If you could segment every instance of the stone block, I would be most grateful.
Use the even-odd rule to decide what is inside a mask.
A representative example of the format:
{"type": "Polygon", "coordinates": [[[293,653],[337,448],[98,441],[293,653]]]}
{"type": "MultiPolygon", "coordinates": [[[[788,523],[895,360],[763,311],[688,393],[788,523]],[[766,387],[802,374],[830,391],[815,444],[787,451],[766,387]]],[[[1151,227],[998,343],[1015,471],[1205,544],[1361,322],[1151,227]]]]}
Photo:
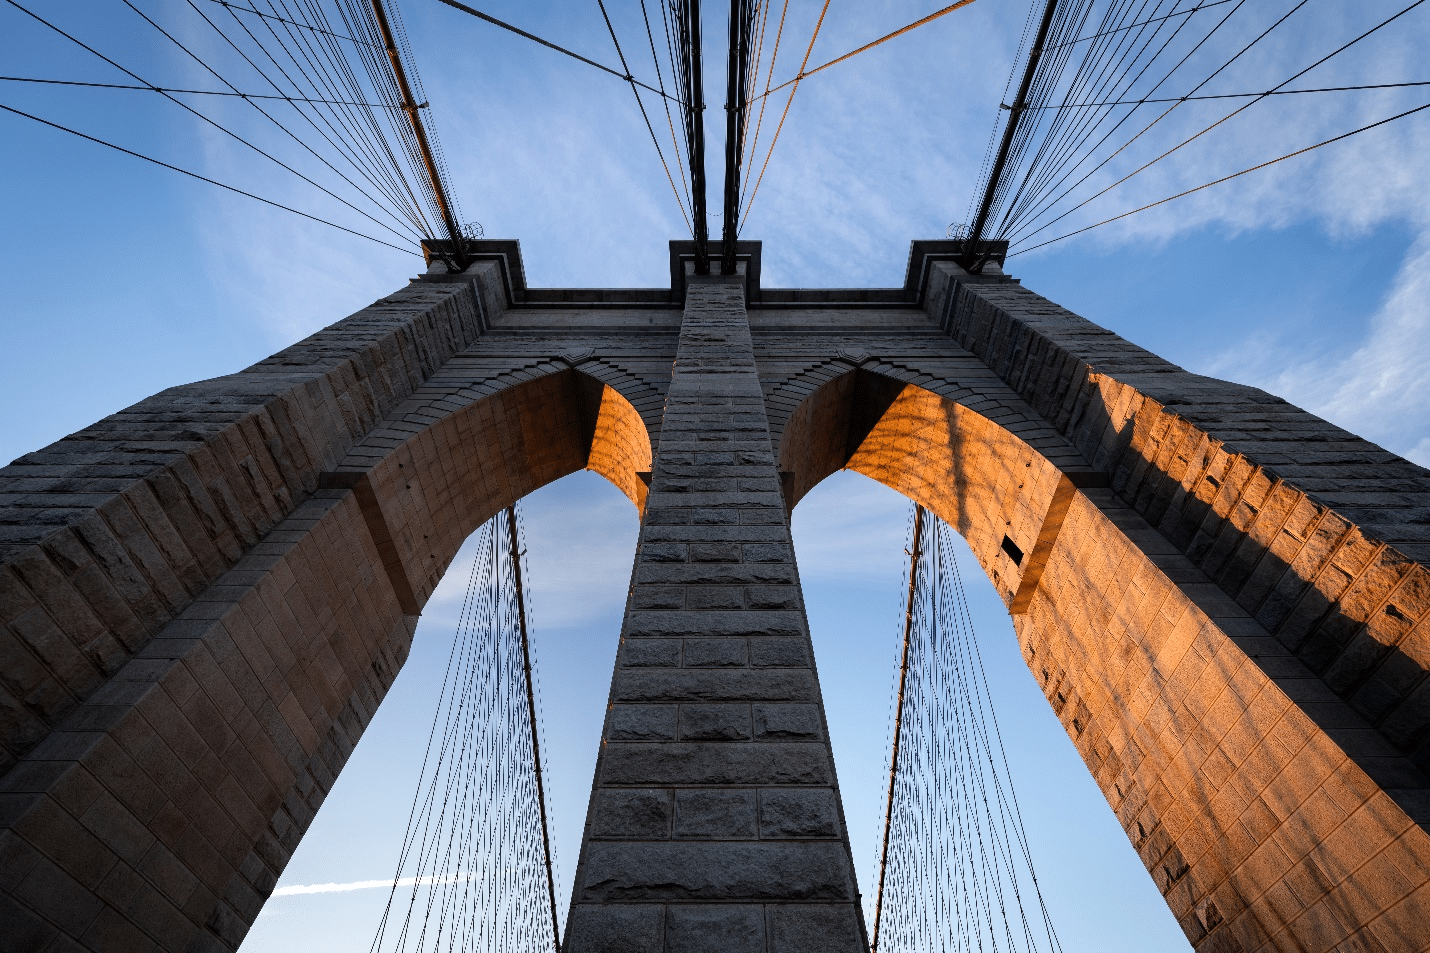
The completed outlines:
{"type": "Polygon", "coordinates": [[[608,722],[607,741],[657,741],[676,740],[677,707],[673,705],[618,705],[611,709],[608,722]]]}
{"type": "Polygon", "coordinates": [[[750,639],[750,664],[755,667],[785,667],[804,668],[809,666],[808,642],[805,638],[769,636],[750,639]]]}
{"type": "Polygon", "coordinates": [[[832,790],[817,789],[811,790],[775,790],[765,789],[760,792],[760,834],[762,838],[831,838],[839,836],[836,801],[832,790]]]}
{"type": "Polygon", "coordinates": [[[756,704],[752,707],[754,736],[757,740],[816,741],[823,739],[819,709],[813,705],[756,704]]]}
{"type": "Polygon", "coordinates": [[[746,596],[749,609],[796,610],[802,607],[797,586],[751,586],[746,589],[746,596]]]}
{"type": "Polygon", "coordinates": [[[835,843],[625,843],[599,842],[588,845],[582,881],[577,885],[577,903],[618,903],[664,901],[762,902],[853,901],[854,895],[848,855],[843,846],[835,843]]]}
{"type": "Polygon", "coordinates": [[[802,613],[785,611],[678,611],[633,610],[628,615],[625,629],[627,637],[772,636],[799,637],[806,633],[802,613]]]}
{"type": "Polygon", "coordinates": [[[781,543],[746,543],[743,548],[743,561],[750,563],[792,563],[794,559],[792,547],[781,543]]]}
{"type": "Polygon", "coordinates": [[[741,609],[745,607],[743,591],[738,587],[720,586],[707,587],[703,586],[687,586],[682,589],[685,595],[685,608],[693,610],[707,610],[711,609],[722,610],[741,609]]]}
{"type": "Polygon", "coordinates": [[[720,790],[682,789],[675,793],[674,837],[678,839],[754,840],[757,834],[756,813],[756,795],[754,789],[720,790]]]}
{"type": "Polygon", "coordinates": [[[830,903],[826,904],[784,904],[770,908],[769,921],[770,938],[769,953],[862,953],[866,949],[859,908],[853,904],[830,903]]]}
{"type": "Polygon", "coordinates": [[[833,783],[833,771],[828,749],[823,745],[770,743],[758,745],[711,743],[613,743],[607,745],[601,761],[600,784],[637,786],[774,784],[779,785],[828,785],[833,783]]]}
{"type": "Polygon", "coordinates": [[[637,585],[652,584],[672,585],[677,584],[736,586],[754,584],[793,584],[795,571],[792,566],[780,564],[707,563],[642,564],[635,573],[637,585]]]}
{"type": "Polygon", "coordinates": [[[671,835],[671,793],[667,790],[617,790],[601,791],[595,800],[591,824],[592,836],[639,840],[666,839],[671,835]]]}
{"type": "Polygon", "coordinates": [[[658,667],[679,668],[681,661],[682,640],[678,639],[627,639],[622,642],[621,651],[621,664],[626,667],[658,667]]]}
{"type": "Polygon", "coordinates": [[[813,702],[817,697],[817,690],[812,673],[806,670],[686,670],[674,672],[647,670],[623,670],[616,676],[615,695],[616,701],[655,703],[663,702],[780,701],[813,702]]]}
{"type": "Polygon", "coordinates": [[[689,668],[743,667],[748,663],[747,641],[742,637],[711,639],[690,638],[684,639],[684,665],[689,668]]]}
{"type": "Polygon", "coordinates": [[[734,542],[691,542],[688,547],[691,562],[698,563],[737,563],[742,561],[742,549],[741,544],[734,542]]]}
{"type": "Polygon", "coordinates": [[[658,904],[600,905],[577,903],[572,906],[562,953],[664,953],[664,908],[658,904]]]}
{"type": "MultiPolygon", "coordinates": [[[[643,609],[680,609],[686,607],[686,592],[682,587],[660,586],[638,586],[631,595],[631,607],[643,609]]],[[[692,604],[691,608],[704,608],[692,604]]]]}
{"type": "Polygon", "coordinates": [[[685,741],[748,741],[752,738],[750,705],[681,705],[680,718],[680,740],[685,741]]]}
{"type": "Polygon", "coordinates": [[[688,547],[682,543],[658,543],[646,542],[641,547],[639,553],[639,561],[643,564],[653,564],[686,563],[688,554],[688,547]]]}
{"type": "Polygon", "coordinates": [[[763,911],[760,906],[730,905],[681,904],[668,906],[665,925],[665,953],[765,953],[766,948],[763,911]]]}

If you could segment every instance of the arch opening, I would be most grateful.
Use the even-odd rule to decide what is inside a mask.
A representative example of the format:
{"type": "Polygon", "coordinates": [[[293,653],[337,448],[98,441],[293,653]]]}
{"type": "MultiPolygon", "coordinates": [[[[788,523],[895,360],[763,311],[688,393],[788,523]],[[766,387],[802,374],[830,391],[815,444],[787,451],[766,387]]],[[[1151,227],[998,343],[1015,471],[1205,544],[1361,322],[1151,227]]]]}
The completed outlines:
{"type": "Polygon", "coordinates": [[[978,412],[918,386],[856,368],[820,386],[796,408],[781,434],[778,457],[793,507],[829,475],[844,468],[861,473],[931,510],[960,533],[1007,606],[1012,606],[1031,569],[1047,516],[1061,485],[1061,471],[1028,443],[978,412]]]}
{"type": "Polygon", "coordinates": [[[630,401],[613,387],[573,368],[531,379],[451,410],[389,450],[365,473],[371,496],[369,519],[386,567],[401,600],[406,586],[413,615],[430,597],[466,539],[493,515],[536,490],[578,470],[590,470],[604,477],[643,512],[652,457],[651,439],[646,425],[630,401]]]}
{"type": "MultiPolygon", "coordinates": [[[[337,779],[241,949],[241,953],[274,953],[295,949],[366,949],[372,941],[393,872],[453,634],[459,621],[476,536],[468,539],[428,604],[414,634],[411,653],[337,779]]],[[[612,483],[591,471],[577,471],[542,487],[522,501],[531,594],[532,636],[542,718],[542,757],[547,769],[559,914],[564,927],[608,687],[591,673],[610,671],[616,653],[630,558],[639,531],[636,518],[612,483]]]]}
{"type": "MultiPolygon", "coordinates": [[[[1374,780],[1367,770],[1381,770],[1368,732],[1338,732],[1325,720],[1334,696],[1258,623],[1105,484],[1096,489],[1055,465],[1023,436],[955,400],[859,369],[825,382],[794,409],[780,438],[778,458],[791,505],[841,467],[861,473],[929,508],[962,535],[1012,616],[1022,657],[1188,939],[1196,948],[1252,938],[1254,949],[1285,926],[1274,898],[1310,864],[1327,862],[1343,817],[1317,813],[1316,805],[1342,791],[1371,792],[1354,815],[1385,842],[1421,843],[1425,834],[1394,798],[1407,793],[1374,780]],[[1264,866],[1264,844],[1295,860],[1264,866]]],[[[1354,920],[1360,891],[1393,863],[1388,848],[1314,903],[1354,920]]]]}
{"type": "MultiPolygon", "coordinates": [[[[811,490],[792,516],[793,535],[822,687],[829,705],[827,714],[847,821],[868,923],[872,924],[891,742],[891,700],[896,690],[908,564],[909,499],[854,471],[836,471],[811,490]]],[[[1121,839],[1121,829],[1022,660],[1009,614],[992,585],[973,570],[964,546],[958,546],[968,601],[996,703],[997,715],[1043,889],[1064,948],[1113,951],[1191,950],[1130,845],[1121,839]]]]}

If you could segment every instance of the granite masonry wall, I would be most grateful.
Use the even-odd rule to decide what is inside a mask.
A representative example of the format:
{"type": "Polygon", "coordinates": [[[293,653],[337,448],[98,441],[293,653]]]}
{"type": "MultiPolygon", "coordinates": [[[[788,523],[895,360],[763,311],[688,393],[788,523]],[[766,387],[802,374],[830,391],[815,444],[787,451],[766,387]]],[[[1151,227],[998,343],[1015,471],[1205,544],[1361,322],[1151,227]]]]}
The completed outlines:
{"type": "Polygon", "coordinates": [[[507,259],[421,280],[244,372],[165,391],[0,470],[0,950],[235,950],[407,655],[418,612],[468,534],[506,504],[578,468],[603,473],[642,511],[641,538],[570,917],[567,950],[864,950],[865,937],[788,529],[788,509],[831,471],[850,466],[929,506],[964,535],[1011,612],[1025,659],[1197,950],[1393,952],[1430,950],[1430,576],[1430,473],[1261,391],[1190,374],[998,275],[973,276],[918,252],[904,290],[759,290],[757,278],[688,280],[675,291],[530,291],[507,259]]]}

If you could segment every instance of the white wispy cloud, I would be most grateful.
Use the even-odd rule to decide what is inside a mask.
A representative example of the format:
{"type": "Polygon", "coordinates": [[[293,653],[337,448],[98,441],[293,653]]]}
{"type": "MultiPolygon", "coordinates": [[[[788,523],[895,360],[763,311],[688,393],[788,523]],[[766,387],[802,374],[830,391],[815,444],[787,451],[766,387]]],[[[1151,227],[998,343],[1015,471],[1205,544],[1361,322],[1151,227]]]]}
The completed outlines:
{"type": "Polygon", "coordinates": [[[1373,314],[1362,342],[1349,350],[1308,349],[1292,341],[1278,341],[1261,348],[1229,350],[1219,363],[1217,372],[1256,384],[1423,465],[1430,465],[1430,421],[1421,409],[1430,404],[1430,378],[1423,370],[1430,358],[1430,233],[1422,232],[1401,263],[1389,292],[1373,314]]]}
{"type": "Polygon", "coordinates": [[[275,889],[270,896],[274,898],[309,895],[338,893],[380,888],[399,889],[420,886],[431,886],[470,882],[477,878],[477,874],[469,873],[443,877],[430,876],[375,880],[367,880],[339,883],[303,884],[283,886],[275,889]]]}

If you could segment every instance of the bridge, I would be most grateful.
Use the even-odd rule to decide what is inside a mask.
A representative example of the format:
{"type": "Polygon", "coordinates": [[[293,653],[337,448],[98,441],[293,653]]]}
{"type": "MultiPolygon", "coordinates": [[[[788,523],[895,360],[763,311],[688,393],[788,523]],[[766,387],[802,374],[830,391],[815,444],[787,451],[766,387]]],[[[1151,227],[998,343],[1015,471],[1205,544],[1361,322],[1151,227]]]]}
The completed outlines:
{"type": "MultiPolygon", "coordinates": [[[[524,625],[516,503],[533,491],[582,468],[603,475],[641,511],[640,538],[565,931],[543,852],[522,853],[524,895],[487,898],[516,924],[501,939],[450,931],[445,942],[566,951],[913,949],[954,922],[917,910],[922,891],[964,890],[975,875],[918,850],[917,824],[951,817],[948,778],[906,752],[956,725],[946,708],[976,697],[931,633],[952,624],[945,541],[960,534],[1009,610],[1024,658],[1178,922],[1197,951],[1430,949],[1430,711],[1425,470],[1261,390],[1192,374],[1038,295],[1013,276],[1009,248],[1053,224],[1092,127],[1061,118],[1159,102],[1153,95],[1059,86],[1080,38],[1091,3],[1037,3],[967,224],[912,244],[901,288],[765,288],[760,245],[739,233],[761,184],[754,147],[772,80],[755,93],[769,4],[731,4],[721,237],[706,235],[701,12],[692,0],[668,3],[670,88],[637,81],[611,37],[657,149],[664,148],[642,95],[673,106],[667,179],[692,235],[670,244],[668,287],[529,288],[519,245],[462,222],[395,8],[345,2],[353,38],[306,21],[289,25],[361,46],[369,85],[285,102],[369,110],[373,135],[393,148],[365,171],[408,190],[387,209],[419,238],[426,272],[385,298],[242,371],[161,392],[0,469],[0,605],[6,650],[0,723],[4,937],[14,949],[236,950],[407,657],[418,616],[466,539],[482,532],[501,591],[484,609],[515,637],[524,625]],[[901,716],[914,734],[893,760],[878,923],[864,919],[788,524],[801,497],[841,468],[863,473],[916,503],[901,716]]],[[[504,695],[451,695],[471,731],[447,747],[479,794],[456,815],[485,836],[544,838],[535,714],[521,650],[507,640],[500,662],[504,695]],[[475,751],[492,751],[520,798],[499,803],[475,751]]],[[[992,898],[985,880],[964,906],[1019,911],[1028,948],[1036,948],[1037,897],[992,898]]],[[[1422,105],[1206,184],[1211,186],[1430,108],[1422,105]]],[[[495,867],[458,866],[426,885],[493,883],[495,867]]],[[[1117,48],[1094,43],[1073,74],[1121,62],[1117,48]]],[[[1028,847],[1015,833],[1001,848],[1011,871],[1028,847]]],[[[1116,34],[1145,27],[1123,3],[1116,34]]],[[[816,72],[806,52],[788,97],[816,72]]],[[[8,112],[111,145],[28,112],[8,112]]],[[[1339,49],[1394,24],[1412,4],[1339,49]]],[[[412,917],[383,923],[405,937],[412,917]]]]}

